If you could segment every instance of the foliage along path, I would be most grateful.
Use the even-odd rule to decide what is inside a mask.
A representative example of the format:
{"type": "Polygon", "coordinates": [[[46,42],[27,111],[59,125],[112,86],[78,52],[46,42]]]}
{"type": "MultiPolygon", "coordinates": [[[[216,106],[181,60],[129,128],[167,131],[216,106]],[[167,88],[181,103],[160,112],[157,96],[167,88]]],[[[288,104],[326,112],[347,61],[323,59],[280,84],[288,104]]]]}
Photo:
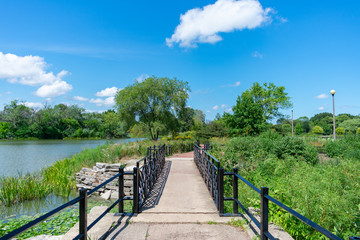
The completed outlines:
{"type": "MultiPolygon", "coordinates": [[[[105,239],[194,239],[198,240],[207,239],[237,239],[246,240],[250,239],[246,233],[239,227],[235,228],[227,224],[230,218],[220,217],[214,203],[196,166],[193,157],[193,152],[175,155],[167,159],[162,173],[152,191],[150,196],[143,205],[142,212],[135,217],[121,217],[107,216],[107,226],[99,223],[98,231],[90,230],[89,235],[92,239],[98,239],[110,226],[109,221],[117,222],[111,232],[105,239]]],[[[77,224],[74,228],[77,234],[77,224]]],[[[66,240],[69,233],[64,236],[66,240]]]]}

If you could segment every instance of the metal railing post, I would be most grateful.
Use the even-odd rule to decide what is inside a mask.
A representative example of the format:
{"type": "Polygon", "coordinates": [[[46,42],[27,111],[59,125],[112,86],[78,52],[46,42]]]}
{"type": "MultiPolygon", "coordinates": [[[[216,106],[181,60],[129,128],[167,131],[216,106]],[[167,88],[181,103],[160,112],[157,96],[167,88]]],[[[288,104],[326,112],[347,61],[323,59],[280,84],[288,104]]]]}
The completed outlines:
{"type": "Polygon", "coordinates": [[[82,234],[80,240],[87,240],[87,189],[83,188],[82,187],[79,191],[79,196],[80,194],[81,199],[79,203],[79,234],[82,234]]]}
{"type": "Polygon", "coordinates": [[[219,199],[218,202],[218,207],[220,216],[224,214],[224,170],[223,168],[219,168],[218,170],[219,172],[218,177],[218,189],[219,187],[218,194],[219,199]]]}
{"type": "Polygon", "coordinates": [[[135,167],[133,169],[133,212],[136,216],[138,214],[139,210],[139,196],[138,179],[138,169],[139,168],[135,167]]]}
{"type": "Polygon", "coordinates": [[[121,167],[119,169],[120,176],[119,174],[118,185],[118,198],[122,200],[119,201],[118,209],[118,213],[123,213],[124,211],[124,169],[125,168],[121,167]]]}
{"type": "Polygon", "coordinates": [[[234,214],[238,214],[239,213],[238,210],[238,204],[236,200],[234,199],[238,199],[238,177],[235,175],[238,174],[238,170],[237,168],[233,168],[233,200],[234,198],[233,203],[233,212],[234,214]]]}
{"type": "Polygon", "coordinates": [[[262,240],[266,240],[269,238],[264,234],[268,232],[268,207],[269,201],[266,197],[265,199],[265,195],[268,195],[268,188],[266,187],[262,187],[261,190],[261,210],[260,215],[261,213],[260,226],[261,224],[260,233],[260,239],[262,240]]]}

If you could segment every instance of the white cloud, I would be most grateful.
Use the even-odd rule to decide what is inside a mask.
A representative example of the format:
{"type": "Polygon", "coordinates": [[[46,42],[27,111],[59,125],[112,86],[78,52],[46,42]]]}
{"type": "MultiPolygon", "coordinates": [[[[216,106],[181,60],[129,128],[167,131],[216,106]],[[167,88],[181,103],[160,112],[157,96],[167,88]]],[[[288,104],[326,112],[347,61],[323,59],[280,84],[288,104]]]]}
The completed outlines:
{"type": "Polygon", "coordinates": [[[277,16],[276,19],[280,21],[282,23],[287,23],[288,21],[289,20],[285,18],[280,16],[277,16]]]}
{"type": "Polygon", "coordinates": [[[234,110],[231,108],[229,108],[224,111],[228,112],[232,112],[234,110]]]}
{"type": "Polygon", "coordinates": [[[321,94],[315,97],[318,99],[324,99],[329,97],[329,95],[324,93],[322,94],[321,94]]]}
{"type": "Polygon", "coordinates": [[[228,106],[226,104],[222,104],[221,107],[222,108],[226,108],[228,106]]]}
{"type": "Polygon", "coordinates": [[[220,108],[218,107],[220,106],[216,105],[211,108],[214,110],[216,110],[220,108]]]}
{"type": "Polygon", "coordinates": [[[72,90],[72,86],[66,82],[64,81],[57,81],[51,84],[47,84],[40,87],[35,93],[36,96],[47,98],[60,96],[63,95],[72,90]]]}
{"type": "Polygon", "coordinates": [[[223,85],[220,87],[236,87],[240,86],[240,81],[238,81],[233,84],[223,85]]]}
{"type": "Polygon", "coordinates": [[[150,76],[147,74],[142,74],[136,78],[135,81],[140,83],[141,82],[142,82],[150,76]]]}
{"type": "Polygon", "coordinates": [[[269,8],[264,9],[258,0],[218,0],[213,4],[207,5],[202,8],[196,8],[188,10],[185,14],[180,14],[180,23],[176,28],[171,38],[166,38],[166,44],[170,47],[177,43],[178,43],[180,47],[196,47],[198,43],[215,43],[222,40],[222,37],[218,33],[225,32],[232,32],[236,30],[251,29],[262,26],[263,24],[271,22],[271,18],[270,14],[273,10],[269,8]]]}
{"type": "Polygon", "coordinates": [[[26,102],[22,103],[22,104],[30,108],[39,109],[39,108],[43,108],[44,106],[44,104],[39,102],[26,102]]]}
{"type": "Polygon", "coordinates": [[[34,93],[38,96],[43,97],[48,97],[59,96],[65,94],[72,89],[71,85],[62,80],[63,77],[69,73],[64,70],[60,71],[57,75],[52,72],[46,72],[47,64],[42,57],[29,55],[23,57],[8,53],[9,54],[4,54],[0,51],[0,79],[5,79],[11,83],[17,83],[30,86],[42,86],[34,93]]]}
{"type": "Polygon", "coordinates": [[[113,106],[115,103],[115,97],[109,97],[105,99],[95,98],[97,99],[90,99],[89,102],[92,103],[96,104],[98,106],[113,106]]]}
{"type": "Polygon", "coordinates": [[[45,69],[47,65],[43,58],[38,56],[31,56],[31,55],[23,57],[8,53],[9,54],[4,54],[0,51],[0,78],[5,79],[12,83],[18,83],[33,86],[37,86],[45,84],[49,84],[62,78],[67,72],[63,70],[55,76],[53,72],[46,72],[45,69]]]}
{"type": "Polygon", "coordinates": [[[208,110],[205,112],[210,113],[212,112],[208,110]]]}
{"type": "Polygon", "coordinates": [[[74,95],[73,100],[80,101],[89,101],[89,99],[84,97],[79,96],[75,96],[74,95]]]}
{"type": "Polygon", "coordinates": [[[255,58],[257,58],[262,59],[263,58],[263,54],[262,54],[257,51],[256,51],[251,55],[255,58]]]}
{"type": "Polygon", "coordinates": [[[320,108],[319,106],[317,110],[320,111],[324,110],[326,108],[324,106],[320,106],[320,108]]]}
{"type": "Polygon", "coordinates": [[[95,95],[99,97],[114,97],[116,94],[118,90],[122,90],[115,87],[110,87],[112,88],[107,88],[101,91],[96,93],[95,95]]]}

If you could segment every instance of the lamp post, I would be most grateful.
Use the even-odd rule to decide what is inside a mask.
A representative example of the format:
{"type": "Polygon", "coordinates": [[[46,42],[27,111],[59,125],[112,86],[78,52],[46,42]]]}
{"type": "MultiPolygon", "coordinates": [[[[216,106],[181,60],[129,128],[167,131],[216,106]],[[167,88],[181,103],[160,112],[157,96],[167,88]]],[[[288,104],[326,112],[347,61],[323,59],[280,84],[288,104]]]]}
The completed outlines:
{"type": "Polygon", "coordinates": [[[294,131],[293,118],[293,110],[291,111],[292,113],[292,138],[294,135],[294,131]]]}
{"type": "Polygon", "coordinates": [[[335,90],[331,90],[330,93],[332,94],[333,106],[333,136],[334,140],[336,139],[336,135],[335,120],[335,109],[334,96],[336,92],[335,90]]]}

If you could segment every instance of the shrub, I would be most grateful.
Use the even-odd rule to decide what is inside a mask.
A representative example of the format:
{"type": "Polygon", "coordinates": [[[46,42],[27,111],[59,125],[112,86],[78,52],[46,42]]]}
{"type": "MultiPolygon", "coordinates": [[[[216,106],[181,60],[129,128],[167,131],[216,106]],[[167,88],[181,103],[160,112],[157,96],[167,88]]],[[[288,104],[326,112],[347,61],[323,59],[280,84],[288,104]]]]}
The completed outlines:
{"type": "Polygon", "coordinates": [[[323,134],[324,132],[323,128],[317,125],[313,127],[312,132],[315,134],[323,134]]]}
{"type": "Polygon", "coordinates": [[[341,135],[345,134],[345,129],[343,127],[339,127],[335,129],[337,130],[335,131],[337,135],[341,135]]]}

